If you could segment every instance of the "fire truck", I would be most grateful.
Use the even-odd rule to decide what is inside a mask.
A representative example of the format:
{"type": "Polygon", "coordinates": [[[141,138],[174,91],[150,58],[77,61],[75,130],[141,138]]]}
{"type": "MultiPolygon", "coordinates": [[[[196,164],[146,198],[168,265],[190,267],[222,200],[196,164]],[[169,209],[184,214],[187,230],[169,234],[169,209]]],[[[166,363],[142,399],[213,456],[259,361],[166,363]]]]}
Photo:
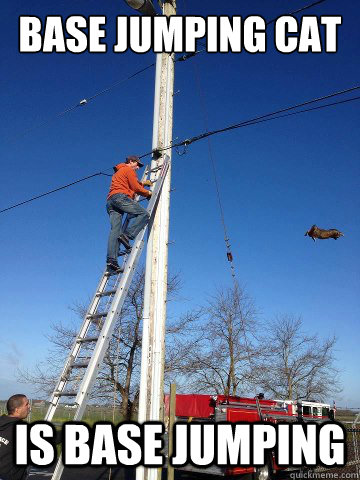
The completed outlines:
{"type": "MultiPolygon", "coordinates": [[[[325,421],[334,420],[334,411],[328,404],[310,401],[276,400],[265,399],[261,393],[253,398],[221,395],[176,394],[176,400],[175,417],[177,422],[250,422],[270,422],[274,424],[281,422],[314,422],[321,423],[325,421]]],[[[228,476],[234,476],[251,475],[254,480],[268,480],[276,473],[285,469],[277,466],[274,457],[274,452],[270,452],[267,458],[266,465],[259,467],[249,466],[224,467],[213,465],[203,468],[189,464],[176,468],[197,473],[203,473],[207,475],[228,476]]],[[[169,413],[169,396],[165,396],[165,412],[169,413]]]]}

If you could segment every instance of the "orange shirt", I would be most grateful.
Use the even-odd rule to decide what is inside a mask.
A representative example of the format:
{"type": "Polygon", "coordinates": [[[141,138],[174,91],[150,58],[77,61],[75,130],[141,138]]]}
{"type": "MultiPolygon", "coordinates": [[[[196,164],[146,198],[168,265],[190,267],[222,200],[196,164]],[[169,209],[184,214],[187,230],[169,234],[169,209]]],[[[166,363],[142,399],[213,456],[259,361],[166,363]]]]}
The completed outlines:
{"type": "Polygon", "coordinates": [[[134,170],[124,163],[121,163],[116,166],[117,171],[115,173],[112,177],[109,193],[107,199],[109,199],[112,195],[120,193],[128,196],[133,199],[137,193],[145,197],[150,196],[150,192],[143,187],[141,183],[140,183],[134,170]]]}

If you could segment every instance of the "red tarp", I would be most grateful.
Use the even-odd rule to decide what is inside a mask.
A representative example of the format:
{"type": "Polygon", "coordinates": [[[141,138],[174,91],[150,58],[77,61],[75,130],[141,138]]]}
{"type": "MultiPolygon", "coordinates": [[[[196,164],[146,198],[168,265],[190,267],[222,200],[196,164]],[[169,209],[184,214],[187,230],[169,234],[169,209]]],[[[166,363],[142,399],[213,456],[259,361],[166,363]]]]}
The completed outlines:
{"type": "MultiPolygon", "coordinates": [[[[175,415],[179,417],[188,417],[203,418],[207,418],[214,413],[214,408],[212,399],[212,395],[185,394],[176,394],[176,411],[175,415]]],[[[165,415],[169,415],[169,407],[170,397],[169,395],[165,395],[165,415]]]]}
{"type": "MultiPolygon", "coordinates": [[[[219,395],[182,394],[176,394],[176,416],[179,417],[208,418],[214,414],[214,406],[224,403],[245,403],[251,405],[256,409],[256,402],[255,398],[239,397],[219,395]]],[[[275,400],[268,400],[262,399],[260,402],[261,408],[266,411],[266,408],[276,404],[275,400]]],[[[170,399],[169,395],[165,395],[164,401],[165,405],[165,415],[169,416],[169,403],[170,399]]]]}

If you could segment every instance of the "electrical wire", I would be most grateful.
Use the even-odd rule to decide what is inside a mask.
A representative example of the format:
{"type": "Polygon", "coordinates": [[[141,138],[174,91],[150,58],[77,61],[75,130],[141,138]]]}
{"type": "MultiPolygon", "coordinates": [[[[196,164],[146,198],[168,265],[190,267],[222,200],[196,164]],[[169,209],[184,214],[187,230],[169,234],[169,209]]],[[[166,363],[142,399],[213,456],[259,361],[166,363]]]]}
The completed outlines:
{"type": "MultiPolygon", "coordinates": [[[[286,15],[294,15],[310,8],[326,1],[328,0],[319,0],[315,2],[300,8],[300,9],[294,11],[287,14],[286,15]]],[[[268,26],[270,24],[275,22],[279,17],[277,17],[273,19],[266,22],[266,26],[268,26]]],[[[282,14],[284,15],[286,14],[282,14]]]]}
{"type": "Polygon", "coordinates": [[[324,105],[313,107],[312,107],[294,112],[290,112],[282,115],[274,116],[276,117],[267,118],[251,122],[244,123],[244,124],[239,126],[238,128],[254,125],[265,122],[282,118],[299,114],[312,111],[317,110],[328,107],[346,103],[357,100],[360,100],[360,96],[356,96],[358,97],[353,97],[349,99],[342,100],[335,102],[329,103],[324,105]]]}
{"type": "Polygon", "coordinates": [[[108,87],[107,87],[90,97],[86,98],[87,103],[92,100],[108,92],[117,86],[124,83],[142,73],[155,66],[155,62],[143,68],[132,74],[126,78],[113,83],[108,87]]]}
{"type": "Polygon", "coordinates": [[[7,211],[18,207],[25,204],[41,198],[59,191],[70,187],[81,182],[88,180],[96,176],[102,176],[100,175],[108,176],[112,176],[101,172],[99,172],[82,178],[70,183],[52,190],[36,196],[29,199],[16,204],[1,210],[0,209],[0,213],[6,212],[7,211]]]}
{"type": "Polygon", "coordinates": [[[66,114],[71,112],[79,107],[82,107],[86,105],[91,101],[99,96],[104,94],[108,92],[114,88],[126,82],[149,69],[154,67],[155,63],[153,63],[137,71],[125,78],[117,81],[102,90],[87,98],[82,99],[76,104],[50,117],[42,122],[35,125],[31,128],[24,131],[15,136],[14,139],[21,137],[33,131],[34,130],[46,125],[50,122],[66,114]]]}
{"type": "MultiPolygon", "coordinates": [[[[155,62],[137,71],[125,78],[117,81],[89,97],[83,99],[73,106],[69,107],[64,110],[49,117],[45,120],[22,132],[16,135],[12,140],[16,140],[17,138],[22,137],[35,130],[49,124],[50,122],[55,120],[73,111],[79,107],[84,107],[90,102],[98,97],[107,93],[112,90],[119,85],[123,84],[151,68],[155,66],[155,62]]],[[[175,59],[174,62],[183,62],[196,55],[205,51],[205,48],[192,53],[184,54],[175,59]]]]}
{"type": "MultiPolygon", "coordinates": [[[[55,120],[60,117],[65,115],[80,107],[87,105],[91,101],[100,96],[110,91],[114,88],[126,82],[140,74],[155,66],[155,62],[137,71],[125,78],[115,82],[91,96],[81,100],[76,104],[56,114],[26,130],[12,138],[14,140],[27,134],[41,127],[46,125],[50,122],[55,120]]],[[[205,48],[194,52],[181,55],[173,62],[183,62],[196,55],[206,51],[206,46],[200,40],[198,43],[205,48]]],[[[319,0],[292,12],[291,12],[286,15],[294,15],[321,3],[322,3],[328,0],[319,0]]],[[[276,21],[277,17],[267,22],[266,21],[266,26],[276,21]]]]}
{"type": "Polygon", "coordinates": [[[20,133],[17,134],[9,140],[11,142],[17,140],[17,139],[22,137],[35,130],[49,124],[51,122],[56,120],[56,119],[61,117],[74,110],[81,105],[77,104],[73,106],[68,108],[63,111],[56,114],[39,123],[38,123],[32,127],[25,130],[20,133]]]}
{"type": "MultiPolygon", "coordinates": [[[[86,105],[91,101],[100,96],[107,93],[116,87],[130,80],[140,74],[155,66],[155,62],[137,71],[125,78],[117,81],[89,97],[81,100],[76,104],[56,114],[26,130],[16,135],[13,140],[24,136],[33,131],[46,125],[50,122],[55,120],[73,111],[79,107],[82,107],[86,105]]],[[[198,43],[205,48],[194,52],[181,55],[173,62],[183,62],[196,55],[206,51],[206,46],[201,42],[198,43]]],[[[288,13],[288,15],[294,15],[321,3],[322,3],[328,0],[319,0],[292,12],[288,13]]],[[[265,23],[268,25],[276,21],[277,17],[265,23]]]]}
{"type": "MultiPolygon", "coordinates": [[[[234,124],[224,128],[204,133],[190,140],[191,142],[199,140],[216,134],[225,132],[242,127],[246,124],[250,123],[272,116],[298,108],[334,97],[345,93],[349,93],[355,90],[360,89],[360,85],[358,85],[347,89],[336,92],[304,102],[275,111],[270,113],[255,117],[253,119],[234,124]]],[[[334,105],[333,103],[328,105],[334,105]]]]}
{"type": "MultiPolygon", "coordinates": [[[[323,3],[324,2],[328,0],[319,0],[304,6],[294,11],[290,12],[286,14],[281,14],[283,15],[287,15],[291,16],[301,12],[319,4],[323,3]]],[[[279,17],[278,15],[277,17],[265,22],[265,26],[267,26],[275,22],[279,17]]],[[[202,46],[206,47],[206,46],[203,41],[198,41],[198,44],[202,46]]]]}
{"type": "MultiPolygon", "coordinates": [[[[221,133],[240,128],[257,123],[261,123],[264,121],[270,120],[273,118],[268,118],[285,112],[331,98],[360,89],[360,85],[356,85],[356,86],[340,91],[310,100],[269,113],[258,116],[248,120],[219,129],[208,132],[206,132],[180,142],[163,147],[153,151],[148,152],[140,156],[139,158],[143,158],[156,152],[160,152],[175,148],[182,146],[187,146],[202,139],[221,133]]],[[[342,103],[346,103],[344,99],[343,101],[336,102],[319,106],[316,109],[324,108],[342,103]]],[[[350,101],[357,100],[359,97],[356,97],[345,100],[350,101]]],[[[305,109],[303,110],[296,113],[303,113],[310,110],[305,109]]],[[[282,118],[280,116],[274,118],[282,118]]]]}
{"type": "MultiPolygon", "coordinates": [[[[316,106],[293,112],[289,112],[289,110],[297,108],[330,98],[359,89],[360,89],[360,85],[350,88],[292,106],[281,109],[273,112],[258,116],[248,120],[224,128],[203,133],[194,137],[182,141],[144,154],[139,156],[140,158],[181,146],[186,146],[208,137],[231,130],[245,127],[262,123],[280,118],[291,116],[303,113],[351,102],[356,100],[360,100],[360,96],[354,97],[347,99],[341,100],[323,105],[316,106]]],[[[21,202],[1,210],[0,213],[2,213],[38,199],[56,192],[67,188],[96,176],[112,176],[103,172],[97,172],[92,175],[85,177],[68,184],[21,202]]]]}

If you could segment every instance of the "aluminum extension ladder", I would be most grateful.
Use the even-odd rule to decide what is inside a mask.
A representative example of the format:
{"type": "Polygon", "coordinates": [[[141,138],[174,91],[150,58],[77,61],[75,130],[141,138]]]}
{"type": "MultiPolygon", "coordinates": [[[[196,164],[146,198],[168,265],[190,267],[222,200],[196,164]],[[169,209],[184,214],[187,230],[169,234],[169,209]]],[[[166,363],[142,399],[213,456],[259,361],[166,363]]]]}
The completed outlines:
{"type": "MultiPolygon", "coordinates": [[[[145,226],[135,239],[130,253],[124,256],[123,273],[110,273],[105,271],[102,276],[84,317],[83,322],[66,361],[51,398],[45,420],[50,422],[53,417],[62,397],[76,397],[74,403],[75,410],[73,421],[80,421],[86,409],[92,388],[96,380],[101,365],[110,342],[116,321],[120,313],[138,263],[144,244],[144,237],[147,226],[145,226]]],[[[157,171],[156,183],[147,207],[151,222],[156,210],[158,200],[170,163],[170,157],[165,154],[163,164],[156,169],[145,171],[143,180],[150,173],[157,171]]],[[[60,457],[53,474],[52,480],[60,480],[64,467],[60,457]]]]}

